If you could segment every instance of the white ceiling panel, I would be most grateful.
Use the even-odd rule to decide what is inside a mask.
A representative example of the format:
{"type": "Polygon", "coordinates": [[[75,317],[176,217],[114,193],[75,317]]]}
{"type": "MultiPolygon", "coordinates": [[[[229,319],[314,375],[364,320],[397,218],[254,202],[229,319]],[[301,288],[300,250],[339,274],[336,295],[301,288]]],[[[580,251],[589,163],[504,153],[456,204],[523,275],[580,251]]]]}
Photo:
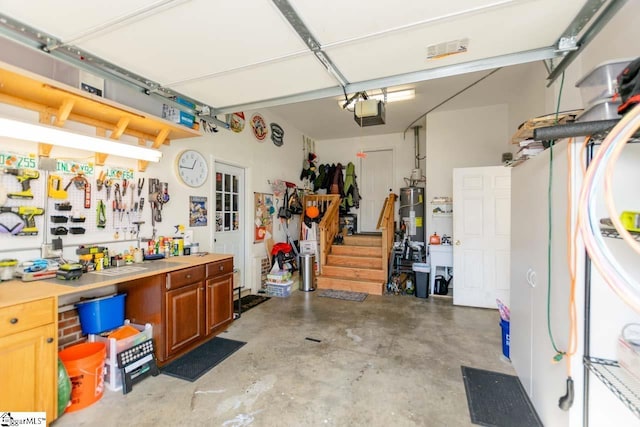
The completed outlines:
{"type": "Polygon", "coordinates": [[[326,72],[315,57],[311,53],[304,56],[266,64],[248,69],[203,80],[172,86],[173,89],[191,97],[201,100],[213,106],[220,107],[290,95],[334,86],[338,85],[326,72]]]}
{"type": "Polygon", "coordinates": [[[249,2],[225,2],[205,0],[193,0],[128,25],[113,32],[106,33],[79,43],[79,47],[129,70],[166,85],[213,74],[301,52],[307,52],[306,47],[272,4],[263,0],[253,0],[249,2]]]}
{"type": "Polygon", "coordinates": [[[429,22],[433,23],[458,17],[526,2],[532,2],[532,0],[455,0],[443,1],[433,0],[429,1],[397,0],[391,4],[386,0],[351,0],[347,2],[343,0],[309,1],[305,0],[290,0],[292,5],[315,37],[323,46],[328,44],[339,43],[352,39],[429,22]]]}
{"type": "Polygon", "coordinates": [[[0,0],[0,8],[1,12],[40,30],[55,36],[64,41],[70,40],[87,31],[108,22],[113,22],[123,17],[144,11],[154,6],[167,5],[182,3],[186,0],[173,1],[161,0],[120,0],[98,1],[58,0],[54,1],[48,0],[0,0]]]}
{"type": "MultiPolygon", "coordinates": [[[[412,82],[391,77],[429,70],[473,61],[486,71],[498,65],[489,58],[540,48],[548,56],[551,48],[589,0],[396,0],[288,0],[300,19],[288,14],[286,4],[275,5],[273,0],[223,1],[219,0],[0,0],[0,14],[25,23],[37,31],[23,33],[9,21],[0,29],[18,32],[17,39],[28,39],[32,48],[39,49],[43,40],[38,32],[43,31],[79,50],[68,49],[53,50],[51,55],[74,64],[85,53],[99,60],[92,63],[97,74],[113,72],[100,64],[101,59],[142,77],[139,85],[146,89],[149,79],[215,108],[255,108],[255,104],[269,105],[315,98],[321,89],[332,88],[336,93],[341,75],[356,87],[369,87],[367,80],[378,79],[408,83],[412,82]],[[468,52],[427,61],[427,46],[469,38],[468,52]],[[305,33],[307,28],[330,60],[325,62],[333,75],[315,58],[297,32],[305,33]],[[331,61],[338,72],[331,71],[331,61]]],[[[440,99],[450,95],[476,77],[476,73],[416,84],[415,110],[406,105],[390,104],[387,112],[388,124],[374,129],[356,129],[359,134],[378,133],[396,129],[440,99]],[[420,91],[420,87],[429,88],[427,97],[420,91]]],[[[352,115],[335,109],[336,97],[316,102],[328,111],[321,127],[328,122],[353,130],[352,115]]],[[[306,116],[312,123],[318,115],[306,102],[279,108],[293,117],[306,116]]],[[[332,135],[338,137],[338,126],[332,125],[332,135]]],[[[314,128],[314,135],[321,138],[322,130],[314,128]]],[[[526,53],[517,60],[533,60],[526,53]]],[[[614,0],[602,0],[604,5],[611,6],[614,0]]]]}
{"type": "Polygon", "coordinates": [[[543,1],[523,3],[517,9],[517,14],[509,14],[506,8],[485,13],[456,19],[455,24],[444,22],[351,43],[338,45],[325,49],[330,58],[350,82],[355,82],[465,62],[543,47],[551,46],[565,29],[574,16],[577,0],[573,0],[556,6],[553,14],[538,5],[543,1]],[[426,59],[427,45],[469,37],[469,52],[429,61],[426,59]]]}

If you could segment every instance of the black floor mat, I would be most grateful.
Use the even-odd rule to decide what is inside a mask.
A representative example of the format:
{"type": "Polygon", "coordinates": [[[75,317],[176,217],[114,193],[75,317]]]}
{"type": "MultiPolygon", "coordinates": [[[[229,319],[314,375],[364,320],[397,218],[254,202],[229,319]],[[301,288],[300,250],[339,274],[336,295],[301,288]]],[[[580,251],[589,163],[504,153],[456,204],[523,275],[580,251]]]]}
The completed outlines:
{"type": "MultiPolygon", "coordinates": [[[[240,303],[241,313],[243,313],[256,306],[270,299],[271,297],[259,295],[246,295],[240,299],[240,303]]],[[[237,299],[234,303],[236,314],[238,311],[238,302],[237,299]]]]}
{"type": "Polygon", "coordinates": [[[539,427],[543,426],[519,380],[516,376],[462,366],[462,375],[464,380],[470,415],[472,423],[483,426],[502,427],[518,426],[523,427],[539,427]]]}
{"type": "Polygon", "coordinates": [[[192,382],[196,380],[236,351],[247,343],[219,337],[213,339],[203,344],[160,369],[162,373],[192,382]]]}

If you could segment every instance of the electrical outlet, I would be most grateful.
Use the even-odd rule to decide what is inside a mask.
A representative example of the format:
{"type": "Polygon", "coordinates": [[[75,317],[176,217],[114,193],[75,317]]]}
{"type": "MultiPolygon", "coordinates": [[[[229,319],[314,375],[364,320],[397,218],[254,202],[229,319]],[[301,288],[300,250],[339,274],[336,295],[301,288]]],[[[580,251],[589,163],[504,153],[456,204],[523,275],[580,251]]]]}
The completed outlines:
{"type": "Polygon", "coordinates": [[[42,258],[56,258],[61,256],[61,251],[59,250],[54,250],[52,244],[43,244],[41,254],[42,258]]]}

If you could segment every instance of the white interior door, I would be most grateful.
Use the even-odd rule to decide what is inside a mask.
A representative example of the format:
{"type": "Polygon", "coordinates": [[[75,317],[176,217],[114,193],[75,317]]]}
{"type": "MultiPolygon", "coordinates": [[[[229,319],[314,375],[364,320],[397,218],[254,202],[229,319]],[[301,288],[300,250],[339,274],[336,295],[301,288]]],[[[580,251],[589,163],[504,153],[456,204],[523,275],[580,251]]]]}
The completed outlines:
{"type": "Polygon", "coordinates": [[[490,308],[496,308],[496,297],[509,305],[510,275],[510,226],[511,168],[498,166],[490,167],[453,169],[453,232],[454,244],[453,255],[454,277],[454,304],[490,308]]]}
{"type": "Polygon", "coordinates": [[[245,236],[245,227],[243,223],[244,213],[244,169],[223,163],[215,162],[215,181],[214,185],[215,201],[214,250],[217,253],[234,254],[234,268],[239,270],[241,284],[247,285],[244,280],[245,276],[244,254],[245,236]]]}
{"type": "Polygon", "coordinates": [[[359,187],[361,198],[359,216],[359,230],[362,232],[375,232],[380,212],[386,198],[393,188],[393,149],[384,150],[366,151],[366,158],[361,159],[361,174],[359,187]]]}

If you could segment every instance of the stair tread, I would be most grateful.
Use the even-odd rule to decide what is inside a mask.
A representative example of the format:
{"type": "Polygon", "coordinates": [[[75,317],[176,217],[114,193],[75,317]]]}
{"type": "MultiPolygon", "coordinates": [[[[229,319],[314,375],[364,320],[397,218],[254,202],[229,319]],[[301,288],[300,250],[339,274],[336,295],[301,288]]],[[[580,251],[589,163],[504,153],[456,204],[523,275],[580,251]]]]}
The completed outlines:
{"type": "Polygon", "coordinates": [[[348,278],[337,276],[326,275],[322,275],[317,277],[317,279],[325,279],[336,280],[354,282],[361,282],[368,283],[379,284],[383,282],[381,279],[364,279],[352,278],[348,278]]]}
{"type": "Polygon", "coordinates": [[[330,253],[327,255],[331,256],[340,257],[345,257],[364,258],[372,258],[379,259],[383,257],[381,256],[373,255],[369,255],[349,254],[334,254],[330,253]]]}
{"type": "Polygon", "coordinates": [[[337,265],[329,263],[328,263],[324,265],[326,266],[324,267],[328,266],[332,268],[345,269],[351,269],[368,270],[379,271],[383,271],[383,269],[381,268],[370,267],[362,266],[351,266],[337,265]]]}

